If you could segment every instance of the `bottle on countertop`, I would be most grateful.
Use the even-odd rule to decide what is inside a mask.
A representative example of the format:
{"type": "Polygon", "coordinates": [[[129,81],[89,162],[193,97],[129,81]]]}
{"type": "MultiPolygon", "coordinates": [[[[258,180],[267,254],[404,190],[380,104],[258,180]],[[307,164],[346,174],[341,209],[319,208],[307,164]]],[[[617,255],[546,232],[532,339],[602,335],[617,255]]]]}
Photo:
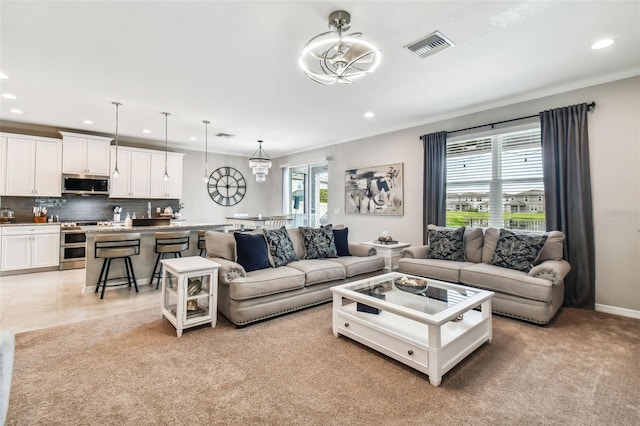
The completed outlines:
{"type": "Polygon", "coordinates": [[[132,225],[132,220],[129,213],[128,211],[125,220],[125,227],[131,227],[132,225]]]}

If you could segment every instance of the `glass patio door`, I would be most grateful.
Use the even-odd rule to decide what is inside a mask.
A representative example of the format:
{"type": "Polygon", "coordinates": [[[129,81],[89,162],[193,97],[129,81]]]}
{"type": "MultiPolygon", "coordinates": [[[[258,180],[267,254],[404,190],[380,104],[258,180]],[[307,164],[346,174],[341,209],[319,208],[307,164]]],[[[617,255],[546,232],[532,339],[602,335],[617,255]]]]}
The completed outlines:
{"type": "Polygon", "coordinates": [[[289,167],[284,169],[285,175],[283,181],[285,184],[283,200],[287,203],[284,207],[285,212],[293,217],[293,221],[292,226],[307,226],[316,227],[327,223],[328,211],[328,167],[327,163],[321,163],[317,164],[309,164],[289,167]]]}

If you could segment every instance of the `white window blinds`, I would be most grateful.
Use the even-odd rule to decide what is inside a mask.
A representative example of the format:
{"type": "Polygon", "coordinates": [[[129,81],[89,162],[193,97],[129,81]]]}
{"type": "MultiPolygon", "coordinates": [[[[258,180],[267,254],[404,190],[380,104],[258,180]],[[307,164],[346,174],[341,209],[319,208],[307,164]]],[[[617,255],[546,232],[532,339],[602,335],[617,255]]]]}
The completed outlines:
{"type": "Polygon", "coordinates": [[[454,226],[490,226],[499,228],[544,230],[544,195],[540,133],[540,128],[507,132],[490,136],[447,142],[447,224],[454,226]]]}

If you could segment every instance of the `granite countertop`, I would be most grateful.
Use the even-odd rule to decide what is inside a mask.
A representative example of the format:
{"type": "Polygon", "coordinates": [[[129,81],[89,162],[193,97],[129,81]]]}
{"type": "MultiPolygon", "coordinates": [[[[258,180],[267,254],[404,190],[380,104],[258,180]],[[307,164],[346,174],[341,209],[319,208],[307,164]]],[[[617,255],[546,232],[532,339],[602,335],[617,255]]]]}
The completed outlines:
{"type": "Polygon", "coordinates": [[[4,223],[0,224],[0,227],[6,227],[27,226],[39,226],[50,225],[48,226],[55,225],[60,225],[60,223],[58,222],[46,222],[42,223],[26,222],[19,222],[15,223],[4,223]]]}
{"type": "Polygon", "coordinates": [[[80,228],[88,234],[114,233],[121,232],[146,232],[144,231],[152,232],[166,230],[188,230],[208,228],[215,228],[224,229],[232,226],[226,223],[201,223],[180,222],[176,223],[173,223],[169,225],[153,226],[129,226],[131,227],[123,226],[83,226],[80,228]]]}

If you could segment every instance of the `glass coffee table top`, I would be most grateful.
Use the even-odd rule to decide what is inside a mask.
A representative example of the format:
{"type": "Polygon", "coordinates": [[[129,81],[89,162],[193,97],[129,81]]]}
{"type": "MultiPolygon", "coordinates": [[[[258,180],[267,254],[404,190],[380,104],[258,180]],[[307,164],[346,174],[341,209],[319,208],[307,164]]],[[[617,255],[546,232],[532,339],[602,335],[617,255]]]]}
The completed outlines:
{"type": "Polygon", "coordinates": [[[434,315],[471,298],[479,294],[481,290],[466,287],[435,280],[395,272],[381,275],[341,286],[345,290],[352,291],[426,314],[434,315]]]}

